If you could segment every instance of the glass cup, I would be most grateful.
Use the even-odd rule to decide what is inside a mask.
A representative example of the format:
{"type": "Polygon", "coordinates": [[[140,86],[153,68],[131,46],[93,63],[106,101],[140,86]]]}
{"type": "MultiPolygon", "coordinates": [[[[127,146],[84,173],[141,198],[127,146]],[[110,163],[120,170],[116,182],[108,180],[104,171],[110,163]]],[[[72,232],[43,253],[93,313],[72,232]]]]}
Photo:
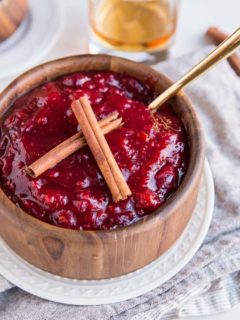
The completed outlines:
{"type": "Polygon", "coordinates": [[[178,6],[178,0],[89,0],[90,35],[89,44],[89,49],[91,53],[108,53],[114,55],[127,57],[137,61],[155,63],[167,56],[167,50],[172,42],[175,34],[177,20],[178,6]]]}

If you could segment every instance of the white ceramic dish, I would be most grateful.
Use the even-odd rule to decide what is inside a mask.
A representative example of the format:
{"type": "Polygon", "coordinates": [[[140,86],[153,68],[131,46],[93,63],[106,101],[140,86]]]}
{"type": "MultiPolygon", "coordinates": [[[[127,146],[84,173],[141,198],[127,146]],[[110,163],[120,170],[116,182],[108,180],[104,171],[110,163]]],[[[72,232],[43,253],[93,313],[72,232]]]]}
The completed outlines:
{"type": "Polygon", "coordinates": [[[214,189],[211,171],[208,163],[206,159],[201,187],[198,197],[197,204],[191,219],[187,227],[177,242],[162,256],[157,260],[145,267],[129,274],[119,277],[110,279],[93,281],[81,280],[74,280],[52,275],[37,268],[29,264],[16,255],[1,239],[0,243],[0,272],[4,277],[17,286],[26,291],[42,298],[61,303],[77,305],[87,305],[104,304],[122,301],[141,295],[159,286],[171,278],[185,266],[193,256],[199,248],[208,230],[212,217],[214,202],[214,189]]]}
{"type": "Polygon", "coordinates": [[[64,19],[64,14],[57,0],[28,0],[29,4],[29,12],[27,16],[16,32],[9,38],[0,44],[0,78],[8,78],[11,76],[21,73],[41,60],[50,50],[56,42],[61,32],[64,19]]]}

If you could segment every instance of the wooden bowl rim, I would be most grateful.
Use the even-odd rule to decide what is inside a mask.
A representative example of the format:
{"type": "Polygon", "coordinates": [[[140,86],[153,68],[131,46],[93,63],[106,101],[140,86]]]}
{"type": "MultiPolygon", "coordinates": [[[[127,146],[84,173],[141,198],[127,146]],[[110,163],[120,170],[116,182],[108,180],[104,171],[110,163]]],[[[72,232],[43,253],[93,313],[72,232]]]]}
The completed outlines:
{"type": "MultiPolygon", "coordinates": [[[[12,5],[14,1],[18,6],[19,4],[24,6],[24,10],[26,10],[28,7],[28,0],[0,0],[0,7],[1,13],[5,16],[9,17],[9,13],[4,11],[3,11],[6,7],[7,9],[9,8],[9,4],[12,5]]],[[[22,19],[18,22],[17,23],[18,26],[23,20],[25,18],[26,12],[22,11],[21,11],[19,12],[18,13],[18,17],[19,17],[22,19]]],[[[16,21],[13,22],[16,23],[16,21]]]]}
{"type": "MultiPolygon", "coordinates": [[[[0,0],[0,7],[3,6],[8,6],[9,4],[9,2],[14,2],[11,0],[0,0]]],[[[22,0],[13,0],[16,2],[22,2],[22,0]]],[[[24,4],[25,2],[27,6],[27,0],[24,0],[24,4]]]]}
{"type": "MultiPolygon", "coordinates": [[[[202,127],[199,121],[196,113],[189,98],[181,90],[176,96],[191,112],[192,119],[195,124],[197,135],[198,149],[194,158],[190,152],[190,156],[188,168],[183,180],[178,188],[170,198],[159,208],[152,213],[143,217],[143,218],[127,226],[109,230],[81,230],[69,229],[49,224],[29,214],[19,207],[9,199],[0,187],[0,192],[10,207],[13,206],[17,207],[20,213],[24,215],[24,219],[26,219],[30,222],[37,224],[40,229],[44,229],[54,233],[66,233],[70,236],[77,236],[81,233],[92,233],[97,234],[100,236],[111,236],[111,233],[116,234],[125,232],[130,229],[136,233],[141,231],[141,226],[145,228],[156,219],[161,219],[163,223],[167,217],[174,212],[173,208],[182,205],[186,201],[189,191],[194,183],[194,180],[199,173],[199,168],[203,165],[203,161],[205,157],[205,146],[202,127]]],[[[168,86],[169,86],[174,82],[165,75],[146,65],[123,58],[114,57],[109,55],[99,54],[85,54],[83,55],[75,55],[49,61],[36,66],[23,73],[13,80],[0,94],[0,119],[11,107],[14,102],[20,97],[38,86],[30,86],[26,93],[14,96],[14,93],[21,83],[27,79],[30,79],[32,75],[41,73],[45,66],[51,66],[60,65],[67,61],[72,62],[87,58],[95,59],[95,57],[100,58],[107,58],[127,62],[130,67],[142,66],[149,71],[149,73],[156,76],[168,86]],[[9,106],[2,111],[2,103],[13,95],[14,99],[9,106]]],[[[66,72],[61,74],[63,75],[71,74],[73,72],[66,72]]],[[[43,83],[50,81],[48,78],[43,83]]],[[[52,78],[55,79],[62,75],[52,78]]]]}

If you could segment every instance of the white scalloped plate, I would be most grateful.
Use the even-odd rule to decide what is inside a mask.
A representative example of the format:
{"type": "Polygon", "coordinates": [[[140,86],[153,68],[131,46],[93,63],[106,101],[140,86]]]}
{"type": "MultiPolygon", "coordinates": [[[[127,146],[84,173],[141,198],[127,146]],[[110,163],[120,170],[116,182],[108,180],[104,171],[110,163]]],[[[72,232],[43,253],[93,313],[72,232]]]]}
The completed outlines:
{"type": "Polygon", "coordinates": [[[26,262],[18,256],[0,239],[0,273],[8,280],[20,288],[39,297],[53,301],[67,304],[80,305],[87,305],[104,304],[122,301],[141,295],[159,286],[171,278],[185,266],[193,256],[199,248],[208,230],[212,217],[214,202],[214,189],[211,171],[208,163],[206,159],[201,187],[197,200],[197,204],[191,219],[188,225],[179,239],[164,255],[152,263],[139,270],[123,276],[110,279],[92,281],[86,280],[74,280],[52,275],[37,268],[26,262]]]}
{"type": "Polygon", "coordinates": [[[64,15],[57,0],[28,0],[29,6],[29,11],[27,16],[16,32],[9,38],[3,42],[0,43],[0,78],[6,78],[14,75],[19,74],[35,64],[45,56],[57,41],[61,31],[64,19],[64,15]]]}

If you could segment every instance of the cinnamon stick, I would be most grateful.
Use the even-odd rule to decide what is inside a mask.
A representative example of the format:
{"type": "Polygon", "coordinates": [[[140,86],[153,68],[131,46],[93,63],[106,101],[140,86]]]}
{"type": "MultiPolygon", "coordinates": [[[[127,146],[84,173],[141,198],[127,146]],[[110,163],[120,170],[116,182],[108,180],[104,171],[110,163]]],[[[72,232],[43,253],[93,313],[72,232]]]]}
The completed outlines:
{"type": "MultiPolygon", "coordinates": [[[[87,143],[83,135],[82,130],[64,141],[51,150],[26,168],[26,172],[31,176],[35,178],[54,166],[81,148],[87,145],[87,143]]],[[[115,111],[103,119],[99,121],[99,125],[102,129],[103,134],[106,134],[121,126],[122,122],[122,118],[117,118],[119,113],[115,111]]]]}
{"type": "MultiPolygon", "coordinates": [[[[228,36],[228,35],[216,27],[211,27],[207,30],[206,35],[211,38],[216,45],[218,45],[225,40],[228,36]]],[[[228,57],[228,60],[231,66],[238,76],[240,76],[240,55],[236,53],[235,53],[228,57]]]]}
{"type": "Polygon", "coordinates": [[[97,163],[113,196],[113,200],[116,202],[126,198],[131,195],[131,191],[126,182],[117,164],[104,136],[89,102],[86,97],[82,97],[77,101],[72,102],[72,109],[79,123],[85,137],[97,163]]]}

